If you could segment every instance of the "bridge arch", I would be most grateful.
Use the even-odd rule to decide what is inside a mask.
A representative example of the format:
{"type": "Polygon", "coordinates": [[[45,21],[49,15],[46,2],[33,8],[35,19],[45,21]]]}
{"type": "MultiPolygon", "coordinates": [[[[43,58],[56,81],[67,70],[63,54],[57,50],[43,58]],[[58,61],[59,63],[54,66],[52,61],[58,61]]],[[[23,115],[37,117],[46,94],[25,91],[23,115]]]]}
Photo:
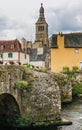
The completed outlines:
{"type": "MultiPolygon", "coordinates": [[[[7,93],[4,93],[0,95],[0,124],[1,122],[1,121],[5,119],[5,121],[6,123],[9,118],[11,121],[12,117],[14,119],[20,117],[21,113],[20,115],[20,111],[19,106],[16,100],[12,95],[7,93]]],[[[3,122],[2,121],[2,123],[3,123],[3,122]]]]}

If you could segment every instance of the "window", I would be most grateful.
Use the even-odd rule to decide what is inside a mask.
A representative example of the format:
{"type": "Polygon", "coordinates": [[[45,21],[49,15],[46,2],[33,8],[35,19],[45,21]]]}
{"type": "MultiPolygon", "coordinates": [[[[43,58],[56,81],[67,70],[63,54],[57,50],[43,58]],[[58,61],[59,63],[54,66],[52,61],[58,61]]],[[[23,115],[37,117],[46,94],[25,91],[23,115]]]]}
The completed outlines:
{"type": "Polygon", "coordinates": [[[38,31],[44,31],[44,26],[39,26],[38,29],[38,31]]]}
{"type": "Polygon", "coordinates": [[[82,70],[82,61],[80,61],[79,64],[79,69],[82,70]]]}
{"type": "Polygon", "coordinates": [[[79,49],[77,48],[76,47],[74,51],[76,51],[74,52],[78,54],[79,53],[79,49]]]}
{"type": "Polygon", "coordinates": [[[1,50],[5,49],[4,48],[3,44],[2,46],[1,44],[1,50]]]}
{"type": "Polygon", "coordinates": [[[26,60],[26,53],[24,56],[26,60]]]}
{"type": "Polygon", "coordinates": [[[2,54],[0,54],[0,58],[2,58],[2,54]]]}
{"type": "Polygon", "coordinates": [[[9,59],[10,58],[14,57],[13,56],[11,52],[9,53],[8,54],[9,59]]]}
{"type": "Polygon", "coordinates": [[[0,64],[3,64],[3,61],[0,61],[0,64]]]}
{"type": "Polygon", "coordinates": [[[14,48],[14,44],[11,44],[11,48],[14,48]]]}
{"type": "Polygon", "coordinates": [[[37,55],[42,55],[43,53],[43,48],[37,48],[37,55]]]}

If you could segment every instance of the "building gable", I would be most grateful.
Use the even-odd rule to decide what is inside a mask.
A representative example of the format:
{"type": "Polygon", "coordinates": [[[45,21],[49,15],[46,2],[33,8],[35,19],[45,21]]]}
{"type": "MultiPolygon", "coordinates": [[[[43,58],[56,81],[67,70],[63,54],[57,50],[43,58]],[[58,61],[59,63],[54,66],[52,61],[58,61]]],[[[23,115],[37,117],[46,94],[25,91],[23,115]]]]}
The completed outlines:
{"type": "Polygon", "coordinates": [[[53,34],[51,38],[51,48],[57,48],[58,46],[58,36],[60,36],[60,40],[61,42],[61,37],[64,36],[64,47],[67,48],[82,48],[82,33],[70,33],[68,34],[60,34],[56,35],[58,34],[53,34]]]}
{"type": "Polygon", "coordinates": [[[0,42],[0,53],[5,52],[18,52],[23,51],[21,49],[21,45],[19,41],[17,39],[15,40],[11,40],[5,41],[7,40],[1,41],[0,42]]]}

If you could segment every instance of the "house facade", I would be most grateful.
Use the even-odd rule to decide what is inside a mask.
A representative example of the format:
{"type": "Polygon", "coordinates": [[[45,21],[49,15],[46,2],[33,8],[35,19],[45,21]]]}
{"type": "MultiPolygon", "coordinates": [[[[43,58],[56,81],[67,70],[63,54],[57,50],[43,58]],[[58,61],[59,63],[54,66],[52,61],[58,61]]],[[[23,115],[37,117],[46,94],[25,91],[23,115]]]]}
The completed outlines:
{"type": "Polygon", "coordinates": [[[64,67],[68,66],[70,69],[71,70],[74,66],[78,66],[80,70],[81,68],[82,70],[82,33],[74,33],[66,34],[58,33],[60,34],[56,34],[52,35],[51,42],[51,71],[54,72],[60,72],[62,71],[64,67]]]}
{"type": "Polygon", "coordinates": [[[48,51],[46,48],[33,48],[30,53],[30,64],[36,67],[36,66],[42,68],[49,68],[49,63],[51,62],[48,62],[50,57],[48,55],[49,52],[48,51]]]}
{"type": "Polygon", "coordinates": [[[21,44],[17,39],[15,40],[1,41],[0,42],[0,62],[1,64],[5,64],[9,62],[11,63],[14,62],[24,64],[29,63],[29,55],[23,52],[21,48],[21,44]]]}

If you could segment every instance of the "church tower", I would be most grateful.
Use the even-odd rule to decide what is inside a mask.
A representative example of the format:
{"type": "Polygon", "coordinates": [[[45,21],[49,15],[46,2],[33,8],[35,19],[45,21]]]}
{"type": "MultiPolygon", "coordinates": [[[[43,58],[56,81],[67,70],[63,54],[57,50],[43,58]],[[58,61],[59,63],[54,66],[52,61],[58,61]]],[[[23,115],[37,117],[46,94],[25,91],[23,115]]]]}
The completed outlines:
{"type": "Polygon", "coordinates": [[[43,4],[41,2],[41,6],[39,12],[39,17],[35,25],[36,27],[35,26],[36,30],[35,37],[35,42],[42,42],[42,46],[44,46],[48,47],[48,25],[45,19],[44,12],[43,4]]]}

